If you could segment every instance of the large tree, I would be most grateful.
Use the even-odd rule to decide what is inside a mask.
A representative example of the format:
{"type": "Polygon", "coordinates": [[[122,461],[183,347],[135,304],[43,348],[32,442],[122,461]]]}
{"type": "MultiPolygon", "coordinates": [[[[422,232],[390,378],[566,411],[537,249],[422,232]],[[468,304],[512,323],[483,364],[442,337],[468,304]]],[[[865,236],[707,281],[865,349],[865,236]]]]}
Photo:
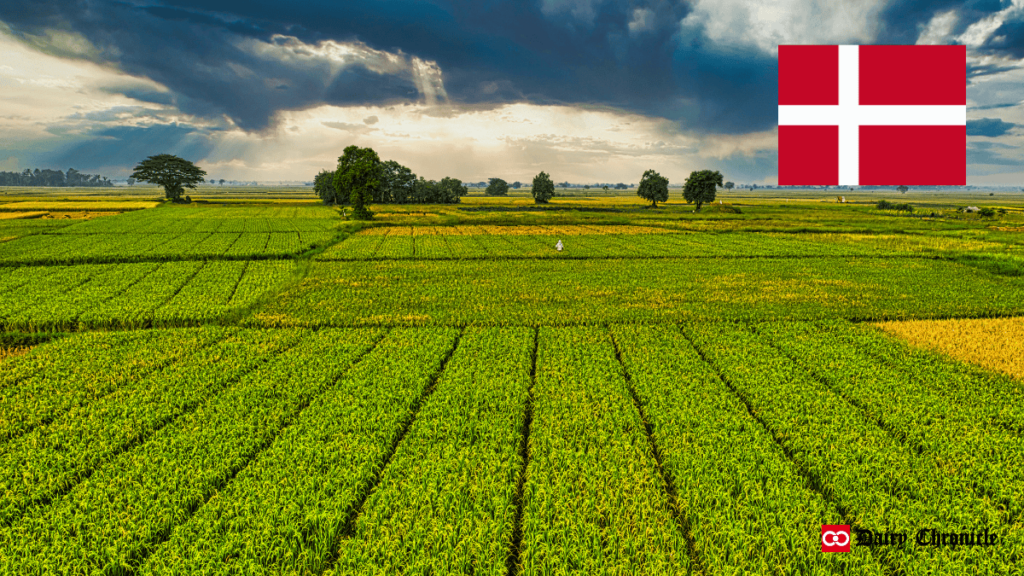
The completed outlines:
{"type": "Polygon", "coordinates": [[[185,188],[195,189],[197,184],[204,181],[205,171],[196,166],[191,162],[170,154],[160,154],[148,157],[137,165],[130,177],[140,181],[144,181],[162,186],[165,191],[166,198],[176,202],[182,201],[181,197],[185,188]]]}
{"type": "Polygon", "coordinates": [[[339,197],[346,197],[353,208],[353,215],[355,219],[363,220],[372,218],[372,213],[368,208],[381,188],[381,162],[376,152],[370,148],[361,148],[354,145],[346,147],[339,161],[334,178],[334,185],[339,197]]]}
{"type": "Polygon", "coordinates": [[[703,203],[710,203],[715,200],[716,186],[723,186],[723,176],[719,171],[703,170],[692,172],[685,182],[683,194],[687,203],[696,203],[696,211],[699,211],[703,203]]]}
{"type": "Polygon", "coordinates": [[[668,179],[662,176],[654,170],[647,170],[643,175],[637,190],[637,195],[644,199],[652,202],[652,207],[656,207],[658,201],[667,201],[668,197],[668,179]]]}
{"type": "Polygon", "coordinates": [[[499,178],[490,178],[489,183],[484,193],[489,196],[507,196],[509,187],[507,182],[499,178]]]}
{"type": "Polygon", "coordinates": [[[533,179],[531,192],[535,200],[535,203],[547,203],[554,194],[555,187],[553,182],[548,174],[542,171],[533,179]]]}

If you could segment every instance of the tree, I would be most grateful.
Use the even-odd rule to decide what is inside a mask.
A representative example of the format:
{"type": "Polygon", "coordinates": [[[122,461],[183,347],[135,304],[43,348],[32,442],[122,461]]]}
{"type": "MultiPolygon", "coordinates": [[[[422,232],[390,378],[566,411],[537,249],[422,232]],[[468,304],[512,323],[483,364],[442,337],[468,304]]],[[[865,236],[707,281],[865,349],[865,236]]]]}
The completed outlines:
{"type": "Polygon", "coordinates": [[[572,184],[567,181],[564,182],[559,184],[558,186],[565,189],[567,189],[572,186],[570,185],[572,184]]]}
{"type": "Polygon", "coordinates": [[[438,185],[438,190],[440,197],[441,203],[460,203],[462,196],[468,195],[468,188],[458,179],[450,177],[444,177],[438,185]]]}
{"type": "Polygon", "coordinates": [[[734,183],[730,181],[731,182],[725,182],[724,187],[725,189],[730,190],[734,188],[735,186],[735,184],[734,183]]]}
{"type": "Polygon", "coordinates": [[[370,148],[361,148],[353,144],[344,149],[343,155],[339,159],[338,167],[335,173],[333,183],[339,198],[347,198],[353,209],[353,218],[360,220],[367,220],[372,218],[372,213],[368,208],[381,189],[381,162],[376,152],[370,148]]]}
{"type": "Polygon", "coordinates": [[[507,196],[509,187],[507,182],[499,178],[490,178],[488,186],[485,190],[485,194],[488,196],[507,196]]]}
{"type": "Polygon", "coordinates": [[[603,191],[606,191],[606,193],[609,189],[610,188],[606,185],[603,186],[603,191]]]}
{"type": "Polygon", "coordinates": [[[203,177],[206,176],[206,172],[189,161],[170,154],[159,154],[148,158],[137,165],[130,177],[139,181],[143,181],[159,185],[164,188],[166,198],[176,202],[181,202],[184,188],[196,189],[196,184],[204,181],[203,177]]]}
{"type": "Polygon", "coordinates": [[[624,190],[629,188],[630,187],[623,183],[617,183],[614,188],[617,190],[624,190]]]}
{"type": "Polygon", "coordinates": [[[410,169],[393,160],[389,160],[381,164],[381,187],[379,193],[373,200],[380,203],[408,203],[413,193],[413,187],[417,177],[410,169]]]}
{"type": "Polygon", "coordinates": [[[521,182],[517,181],[516,181],[511,184],[511,188],[516,190],[520,189],[522,185],[521,182]]]}
{"type": "Polygon", "coordinates": [[[590,188],[590,186],[589,185],[585,185],[582,187],[586,190],[589,190],[590,188]]]}
{"type": "Polygon", "coordinates": [[[220,180],[219,178],[219,183],[222,187],[225,182],[225,179],[221,178],[220,180]]]}
{"type": "Polygon", "coordinates": [[[721,186],[723,183],[723,176],[719,171],[703,170],[692,172],[685,182],[683,195],[687,203],[696,203],[696,211],[699,211],[703,203],[710,203],[715,200],[716,186],[721,186]]]}
{"type": "Polygon", "coordinates": [[[536,204],[547,203],[554,195],[554,184],[549,175],[543,171],[533,178],[531,191],[536,204]]]}
{"type": "Polygon", "coordinates": [[[903,194],[906,194],[907,190],[908,192],[908,187],[904,185],[901,185],[897,187],[897,190],[903,194]]]}
{"type": "Polygon", "coordinates": [[[133,186],[135,183],[137,181],[133,178],[128,178],[127,181],[127,185],[129,186],[133,186]]]}
{"type": "Polygon", "coordinates": [[[326,204],[331,205],[345,203],[347,198],[343,200],[339,198],[336,190],[334,186],[334,177],[335,173],[332,171],[323,170],[315,176],[313,188],[318,197],[326,204]]]}
{"type": "Polygon", "coordinates": [[[647,170],[643,175],[637,190],[637,195],[644,199],[652,202],[652,207],[656,207],[658,201],[667,201],[668,197],[668,179],[663,177],[654,170],[647,170]]]}

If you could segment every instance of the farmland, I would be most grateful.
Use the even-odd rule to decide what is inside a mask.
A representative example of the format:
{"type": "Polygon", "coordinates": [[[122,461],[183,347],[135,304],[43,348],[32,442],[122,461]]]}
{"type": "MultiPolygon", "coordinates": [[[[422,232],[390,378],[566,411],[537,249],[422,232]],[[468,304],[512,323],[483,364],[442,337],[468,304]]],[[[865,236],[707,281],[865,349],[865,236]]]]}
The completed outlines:
{"type": "Polygon", "coordinates": [[[698,214],[676,198],[656,210],[626,196],[560,198],[536,210],[525,198],[468,198],[458,206],[374,206],[375,221],[355,222],[290,190],[276,195],[199,192],[206,201],[175,207],[137,196],[47,198],[40,194],[4,198],[0,226],[0,574],[493,574],[1024,574],[1024,415],[1019,354],[1024,303],[1024,198],[966,199],[1007,208],[995,221],[955,212],[964,199],[925,194],[906,197],[918,206],[916,217],[874,208],[871,197],[840,205],[807,192],[780,199],[738,193],[698,214]],[[821,552],[822,524],[910,536],[904,545],[853,545],[850,553],[821,552]],[[989,534],[995,544],[949,546],[915,542],[926,531],[989,534]],[[89,218],[41,216],[75,209],[89,218]]]}

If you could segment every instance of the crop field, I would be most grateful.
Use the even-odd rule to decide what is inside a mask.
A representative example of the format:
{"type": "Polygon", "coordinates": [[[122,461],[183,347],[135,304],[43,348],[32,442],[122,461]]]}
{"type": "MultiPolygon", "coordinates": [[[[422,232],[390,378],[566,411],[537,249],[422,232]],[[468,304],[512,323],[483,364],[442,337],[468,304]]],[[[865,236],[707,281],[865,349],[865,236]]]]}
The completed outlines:
{"type": "MultiPolygon", "coordinates": [[[[373,206],[375,221],[355,222],[290,190],[272,198],[236,191],[188,205],[145,205],[146,198],[55,199],[50,202],[130,204],[97,218],[0,218],[0,576],[230,574],[357,575],[782,574],[1024,574],[1024,328],[1024,211],[1002,198],[1008,214],[992,221],[958,214],[943,197],[920,196],[923,218],[797,195],[790,199],[742,197],[699,214],[677,200],[653,210],[629,197],[563,197],[539,209],[522,198],[466,198],[463,206],[373,206]],[[847,553],[822,552],[823,526],[852,526],[854,542],[847,553]]],[[[49,214],[46,197],[18,201],[49,214]]]]}

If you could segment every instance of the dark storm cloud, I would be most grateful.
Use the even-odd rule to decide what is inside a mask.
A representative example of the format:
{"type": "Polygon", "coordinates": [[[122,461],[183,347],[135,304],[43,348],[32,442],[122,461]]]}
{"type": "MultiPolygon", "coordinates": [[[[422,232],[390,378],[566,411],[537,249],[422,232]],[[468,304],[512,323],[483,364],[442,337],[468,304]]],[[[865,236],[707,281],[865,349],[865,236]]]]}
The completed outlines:
{"type": "Polygon", "coordinates": [[[207,130],[180,124],[164,124],[144,127],[123,126],[94,129],[71,146],[42,155],[39,160],[41,164],[57,166],[73,166],[80,170],[95,169],[116,166],[132,166],[149,156],[164,153],[170,153],[193,161],[204,158],[214,149],[207,130]]]}
{"type": "MultiPolygon", "coordinates": [[[[664,117],[701,132],[740,134],[771,129],[777,122],[777,59],[753,48],[729,48],[712,44],[699,29],[683,31],[679,23],[690,12],[690,3],[680,0],[373,0],[283,2],[220,0],[169,0],[156,6],[106,1],[68,3],[55,0],[6,0],[0,7],[0,18],[17,33],[39,33],[49,28],[71,29],[89,39],[100,51],[89,58],[113,64],[132,75],[150,78],[171,89],[172,95],[137,90],[123,93],[139,100],[173,104],[186,113],[207,118],[227,117],[248,131],[270,128],[277,111],[327,104],[379,104],[423,98],[412,70],[382,70],[369,63],[350,66],[336,75],[328,63],[309,52],[319,41],[361,42],[370,49],[436,62],[443,74],[444,88],[452,101],[474,106],[526,101],[542,104],[583,104],[616,107],[646,115],[664,117]],[[285,41],[275,33],[295,37],[299,42],[285,50],[256,51],[246,40],[273,48],[285,41]]],[[[912,43],[934,15],[953,9],[958,10],[957,31],[1006,6],[1007,0],[893,0],[881,11],[878,43],[912,43]]],[[[974,67],[971,75],[992,74],[1002,69],[974,67]]]]}
{"type": "Polygon", "coordinates": [[[891,0],[879,13],[880,26],[875,44],[914,44],[919,36],[922,27],[927,25],[935,15],[956,9],[957,20],[951,31],[954,36],[960,35],[972,24],[1010,5],[1008,0],[891,0]]]}
{"type": "Polygon", "coordinates": [[[986,51],[995,53],[1008,55],[1017,58],[1024,58],[1024,14],[1018,12],[1016,18],[1004,20],[1001,26],[992,33],[982,48],[986,51]]]}
{"type": "MultiPolygon", "coordinates": [[[[234,22],[197,13],[169,8],[137,7],[122,3],[104,2],[67,4],[55,2],[17,0],[0,4],[0,20],[8,24],[15,34],[41,34],[49,29],[69,30],[82,35],[98,49],[98,53],[81,56],[100,63],[114,64],[128,74],[152,79],[168,87],[174,95],[128,89],[121,92],[130,97],[163,104],[172,102],[184,112],[212,119],[225,115],[245,130],[261,130],[268,127],[275,112],[284,109],[299,109],[322,103],[337,104],[361,104],[408,98],[417,91],[411,74],[377,74],[357,64],[332,78],[326,61],[313,59],[297,62],[283,60],[279,54],[259,54],[245,48],[238,40],[256,36],[273,46],[270,36],[277,32],[287,32],[286,27],[234,22]]],[[[47,47],[48,52],[67,57],[59,45],[47,47]]]]}
{"type": "Polygon", "coordinates": [[[968,136],[975,136],[996,137],[1004,135],[1017,125],[1016,124],[1002,121],[1003,120],[992,118],[985,118],[976,120],[967,120],[966,132],[968,136]]]}
{"type": "Polygon", "coordinates": [[[175,91],[175,102],[184,112],[209,117],[225,114],[246,130],[268,128],[276,111],[320,104],[372,104],[420,97],[414,78],[407,74],[380,74],[355,65],[329,81],[327,69],[257,56],[239,46],[238,37],[270,42],[273,34],[291,34],[309,45],[323,40],[360,41],[373,48],[436,62],[443,72],[444,87],[453,101],[469,104],[519,102],[608,105],[683,121],[696,129],[736,133],[769,128],[775,121],[774,58],[752,52],[723,54],[692,40],[679,41],[679,22],[690,10],[684,1],[620,0],[560,2],[395,0],[387,3],[363,0],[341,3],[316,0],[301,3],[173,1],[141,8],[126,3],[96,2],[67,5],[51,0],[13,0],[0,5],[0,18],[17,32],[38,33],[49,27],[68,28],[82,35],[99,48],[98,60],[114,63],[130,74],[151,78],[175,91]],[[629,26],[640,8],[642,25],[629,26]]]}
{"type": "Polygon", "coordinates": [[[999,74],[1017,69],[1017,66],[999,65],[992,64],[982,65],[974,65],[969,62],[967,62],[966,75],[968,80],[968,84],[971,84],[971,79],[977,77],[999,74]]]}

